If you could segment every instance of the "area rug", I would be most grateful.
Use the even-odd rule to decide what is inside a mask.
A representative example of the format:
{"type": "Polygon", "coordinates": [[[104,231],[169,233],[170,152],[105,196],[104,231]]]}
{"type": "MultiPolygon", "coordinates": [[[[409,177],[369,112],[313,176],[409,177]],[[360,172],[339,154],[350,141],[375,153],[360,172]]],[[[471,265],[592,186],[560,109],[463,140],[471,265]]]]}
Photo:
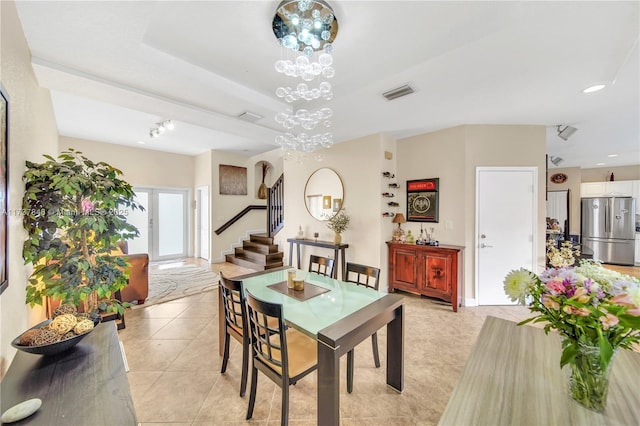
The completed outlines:
{"type": "Polygon", "coordinates": [[[193,265],[187,265],[178,267],[149,270],[149,294],[144,304],[139,306],[143,307],[164,302],[207,291],[217,288],[219,281],[219,274],[212,272],[207,268],[193,265]]]}

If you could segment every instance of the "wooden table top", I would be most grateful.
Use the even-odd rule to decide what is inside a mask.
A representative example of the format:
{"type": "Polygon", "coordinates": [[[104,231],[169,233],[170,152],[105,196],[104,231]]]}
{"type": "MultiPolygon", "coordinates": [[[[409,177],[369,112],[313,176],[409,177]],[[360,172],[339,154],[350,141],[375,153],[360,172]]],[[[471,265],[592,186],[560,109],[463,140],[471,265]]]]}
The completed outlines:
{"type": "Polygon", "coordinates": [[[31,398],[38,398],[42,400],[42,407],[30,417],[11,425],[89,425],[93,426],[136,425],[137,421],[116,329],[115,321],[101,324],[74,347],[60,354],[49,356],[43,356],[20,352],[16,354],[1,384],[1,406],[3,412],[14,405],[31,398]]]}
{"type": "Polygon", "coordinates": [[[546,335],[542,329],[531,326],[517,326],[515,322],[488,316],[457,385],[440,420],[439,425],[531,425],[640,425],[640,353],[619,349],[613,363],[606,411],[601,414],[585,408],[572,400],[568,393],[568,371],[560,369],[561,342],[559,336],[552,333],[546,335]]]}

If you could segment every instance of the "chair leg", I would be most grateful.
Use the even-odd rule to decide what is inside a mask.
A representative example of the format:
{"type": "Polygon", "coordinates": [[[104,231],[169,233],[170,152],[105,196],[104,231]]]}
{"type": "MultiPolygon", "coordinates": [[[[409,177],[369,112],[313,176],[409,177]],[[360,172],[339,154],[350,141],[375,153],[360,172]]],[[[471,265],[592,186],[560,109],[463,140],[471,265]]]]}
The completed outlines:
{"type": "Polygon", "coordinates": [[[380,363],[379,352],[378,347],[377,332],[372,334],[372,348],[373,352],[374,362],[376,368],[380,368],[380,363]]]}
{"type": "Polygon", "coordinates": [[[281,426],[287,426],[288,424],[289,397],[289,382],[283,383],[282,390],[282,399],[281,422],[281,426]]]}
{"type": "Polygon", "coordinates": [[[250,394],[246,420],[248,420],[252,418],[255,402],[257,383],[258,371],[256,367],[252,367],[251,385],[250,390],[250,394]]]}
{"type": "Polygon", "coordinates": [[[225,373],[226,370],[229,357],[230,336],[228,333],[225,333],[224,344],[224,349],[222,365],[221,369],[221,373],[225,373]]]}
{"type": "Polygon", "coordinates": [[[353,389],[354,367],[354,349],[353,349],[348,352],[347,357],[347,391],[348,393],[352,393],[353,389]]]}
{"type": "Polygon", "coordinates": [[[243,358],[241,378],[240,396],[243,397],[246,392],[247,379],[248,373],[248,367],[249,349],[250,349],[248,340],[243,343],[243,358]]]}

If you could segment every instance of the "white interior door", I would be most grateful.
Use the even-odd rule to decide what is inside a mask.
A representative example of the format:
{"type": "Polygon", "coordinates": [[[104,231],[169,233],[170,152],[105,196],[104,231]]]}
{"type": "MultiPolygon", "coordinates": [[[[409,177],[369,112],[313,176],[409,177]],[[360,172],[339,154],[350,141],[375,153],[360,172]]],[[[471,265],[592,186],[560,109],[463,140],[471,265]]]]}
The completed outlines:
{"type": "Polygon", "coordinates": [[[130,215],[129,222],[135,225],[140,232],[140,237],[129,242],[129,253],[148,253],[151,261],[186,257],[188,253],[188,231],[189,227],[188,210],[188,190],[135,188],[136,201],[144,207],[144,212],[136,211],[130,215]]]}
{"type": "Polygon", "coordinates": [[[197,235],[197,255],[204,259],[209,260],[209,189],[206,185],[205,187],[199,187],[197,190],[196,206],[197,224],[196,237],[197,235]]]}
{"type": "Polygon", "coordinates": [[[508,305],[513,304],[504,293],[503,279],[510,270],[524,267],[535,272],[536,254],[536,236],[535,227],[537,219],[537,168],[525,167],[481,167],[476,170],[476,293],[479,305],[508,305]]]}

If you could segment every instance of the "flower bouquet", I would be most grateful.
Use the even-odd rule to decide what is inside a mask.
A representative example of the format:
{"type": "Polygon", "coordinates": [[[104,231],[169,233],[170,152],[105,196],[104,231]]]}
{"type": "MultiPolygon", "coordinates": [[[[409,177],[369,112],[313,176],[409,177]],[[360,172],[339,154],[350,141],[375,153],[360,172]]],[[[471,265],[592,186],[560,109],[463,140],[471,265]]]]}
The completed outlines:
{"type": "Polygon", "coordinates": [[[544,329],[547,334],[552,328],[562,336],[562,353],[559,366],[570,365],[569,392],[573,399],[585,406],[596,411],[605,411],[610,365],[618,348],[631,349],[634,344],[640,341],[640,283],[637,279],[602,267],[598,262],[583,260],[578,267],[566,266],[545,269],[539,276],[523,268],[509,272],[504,281],[504,290],[511,300],[528,306],[530,310],[539,314],[518,324],[546,322],[544,329]]]}

